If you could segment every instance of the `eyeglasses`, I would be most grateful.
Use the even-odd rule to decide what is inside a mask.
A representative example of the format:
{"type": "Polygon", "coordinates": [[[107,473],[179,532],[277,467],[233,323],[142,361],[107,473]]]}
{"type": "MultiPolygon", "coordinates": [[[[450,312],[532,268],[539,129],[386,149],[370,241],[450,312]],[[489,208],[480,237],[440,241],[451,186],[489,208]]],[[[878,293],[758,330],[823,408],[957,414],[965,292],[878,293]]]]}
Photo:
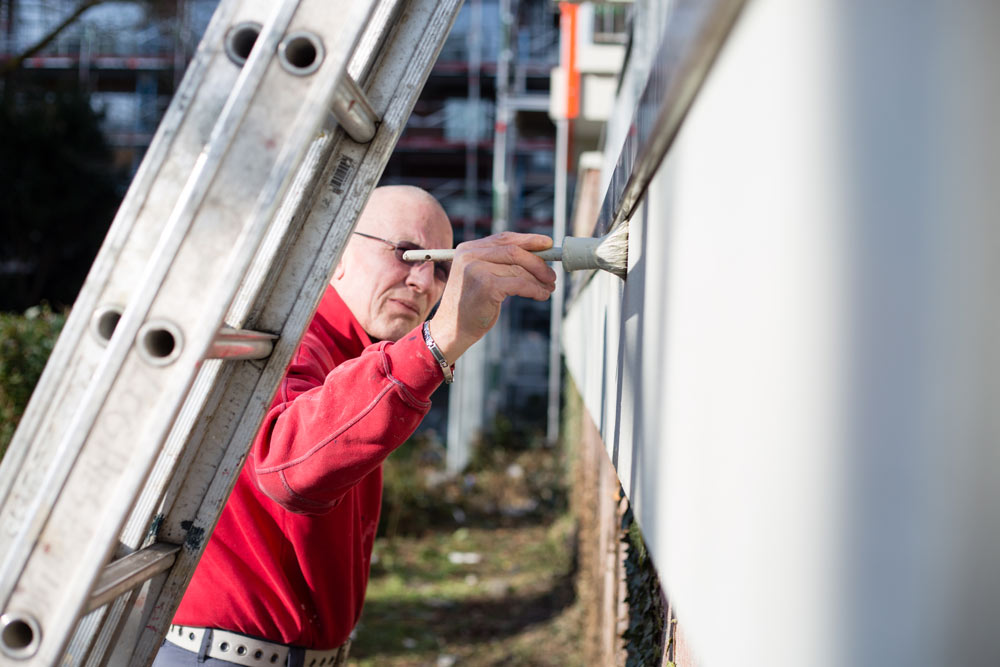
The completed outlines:
{"type": "MultiPolygon", "coordinates": [[[[392,247],[397,261],[410,267],[418,267],[431,260],[403,260],[403,253],[410,250],[425,250],[421,246],[405,241],[397,243],[379,237],[364,233],[355,231],[354,234],[370,239],[382,242],[392,247]]],[[[449,276],[451,265],[451,261],[438,261],[433,263],[435,279],[442,282],[447,282],[449,276]]]]}

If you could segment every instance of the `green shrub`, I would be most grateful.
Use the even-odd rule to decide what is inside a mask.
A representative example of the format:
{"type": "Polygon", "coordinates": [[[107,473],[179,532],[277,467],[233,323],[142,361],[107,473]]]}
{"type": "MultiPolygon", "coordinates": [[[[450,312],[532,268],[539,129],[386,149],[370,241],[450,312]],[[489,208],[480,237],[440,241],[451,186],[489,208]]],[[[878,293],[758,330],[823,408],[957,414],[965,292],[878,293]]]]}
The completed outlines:
{"type": "Polygon", "coordinates": [[[0,201],[4,207],[0,220],[0,263],[6,266],[0,274],[0,310],[19,312],[44,300],[57,305],[73,304],[112,220],[127,181],[114,164],[114,156],[100,128],[100,117],[91,108],[89,96],[81,90],[44,88],[24,82],[8,80],[0,89],[0,201]]]}
{"type": "Polygon", "coordinates": [[[506,449],[493,442],[481,442],[473,458],[475,462],[459,475],[447,474],[445,463],[446,449],[433,430],[416,433],[387,459],[383,467],[384,490],[379,535],[390,539],[396,536],[420,536],[429,531],[444,529],[450,531],[462,526],[492,526],[547,521],[567,510],[567,493],[562,458],[557,448],[542,447],[506,449]],[[478,452],[483,447],[488,453],[478,452]]]}
{"type": "Polygon", "coordinates": [[[0,313],[0,459],[4,453],[44,367],[66,318],[65,313],[54,311],[46,304],[28,309],[24,314],[0,313]]]}
{"type": "Polygon", "coordinates": [[[500,462],[510,458],[512,453],[536,450],[546,448],[544,427],[538,425],[529,421],[521,420],[519,415],[516,421],[502,413],[497,413],[492,422],[477,439],[472,449],[466,472],[474,472],[485,469],[492,469],[500,462]]]}
{"type": "Polygon", "coordinates": [[[434,525],[451,521],[453,509],[441,486],[433,484],[429,480],[443,477],[445,449],[433,432],[422,432],[414,435],[388,458],[383,467],[383,490],[382,509],[378,532],[380,536],[392,538],[398,534],[419,535],[434,525]]]}

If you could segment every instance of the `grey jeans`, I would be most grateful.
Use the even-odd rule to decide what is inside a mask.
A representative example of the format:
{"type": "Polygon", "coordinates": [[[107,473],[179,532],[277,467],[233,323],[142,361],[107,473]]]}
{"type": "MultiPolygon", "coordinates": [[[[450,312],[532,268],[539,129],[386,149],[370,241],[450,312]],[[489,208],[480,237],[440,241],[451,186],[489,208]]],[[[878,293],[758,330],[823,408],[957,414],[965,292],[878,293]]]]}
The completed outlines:
{"type": "Polygon", "coordinates": [[[153,663],[153,667],[174,667],[191,666],[214,667],[232,667],[233,663],[213,658],[199,658],[198,654],[181,648],[164,640],[158,653],[153,663]]]}

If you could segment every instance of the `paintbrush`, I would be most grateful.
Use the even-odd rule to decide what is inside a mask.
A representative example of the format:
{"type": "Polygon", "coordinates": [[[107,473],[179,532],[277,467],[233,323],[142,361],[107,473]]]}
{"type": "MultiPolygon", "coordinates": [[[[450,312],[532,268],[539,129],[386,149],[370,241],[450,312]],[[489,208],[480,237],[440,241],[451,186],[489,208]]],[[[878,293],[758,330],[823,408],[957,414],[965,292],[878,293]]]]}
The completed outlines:
{"type": "MultiPolygon", "coordinates": [[[[628,223],[620,225],[606,235],[598,238],[564,237],[562,246],[532,253],[547,261],[561,261],[565,270],[570,271],[593,269],[606,271],[625,279],[627,268],[628,240],[628,223]]],[[[417,249],[405,251],[403,255],[403,261],[450,261],[454,257],[455,249],[417,249]]]]}

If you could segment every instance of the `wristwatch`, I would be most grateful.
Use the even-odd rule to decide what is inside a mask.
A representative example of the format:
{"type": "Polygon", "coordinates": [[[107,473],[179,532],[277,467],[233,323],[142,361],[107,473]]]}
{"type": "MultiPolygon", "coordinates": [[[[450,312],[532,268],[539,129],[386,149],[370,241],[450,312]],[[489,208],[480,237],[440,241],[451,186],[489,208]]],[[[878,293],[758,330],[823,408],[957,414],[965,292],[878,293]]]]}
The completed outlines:
{"type": "Polygon", "coordinates": [[[422,328],[422,332],[425,343],[434,358],[441,368],[444,377],[444,381],[447,385],[453,383],[454,379],[453,371],[454,367],[449,365],[443,354],[432,337],[429,328],[429,321],[424,321],[422,328]]]}

